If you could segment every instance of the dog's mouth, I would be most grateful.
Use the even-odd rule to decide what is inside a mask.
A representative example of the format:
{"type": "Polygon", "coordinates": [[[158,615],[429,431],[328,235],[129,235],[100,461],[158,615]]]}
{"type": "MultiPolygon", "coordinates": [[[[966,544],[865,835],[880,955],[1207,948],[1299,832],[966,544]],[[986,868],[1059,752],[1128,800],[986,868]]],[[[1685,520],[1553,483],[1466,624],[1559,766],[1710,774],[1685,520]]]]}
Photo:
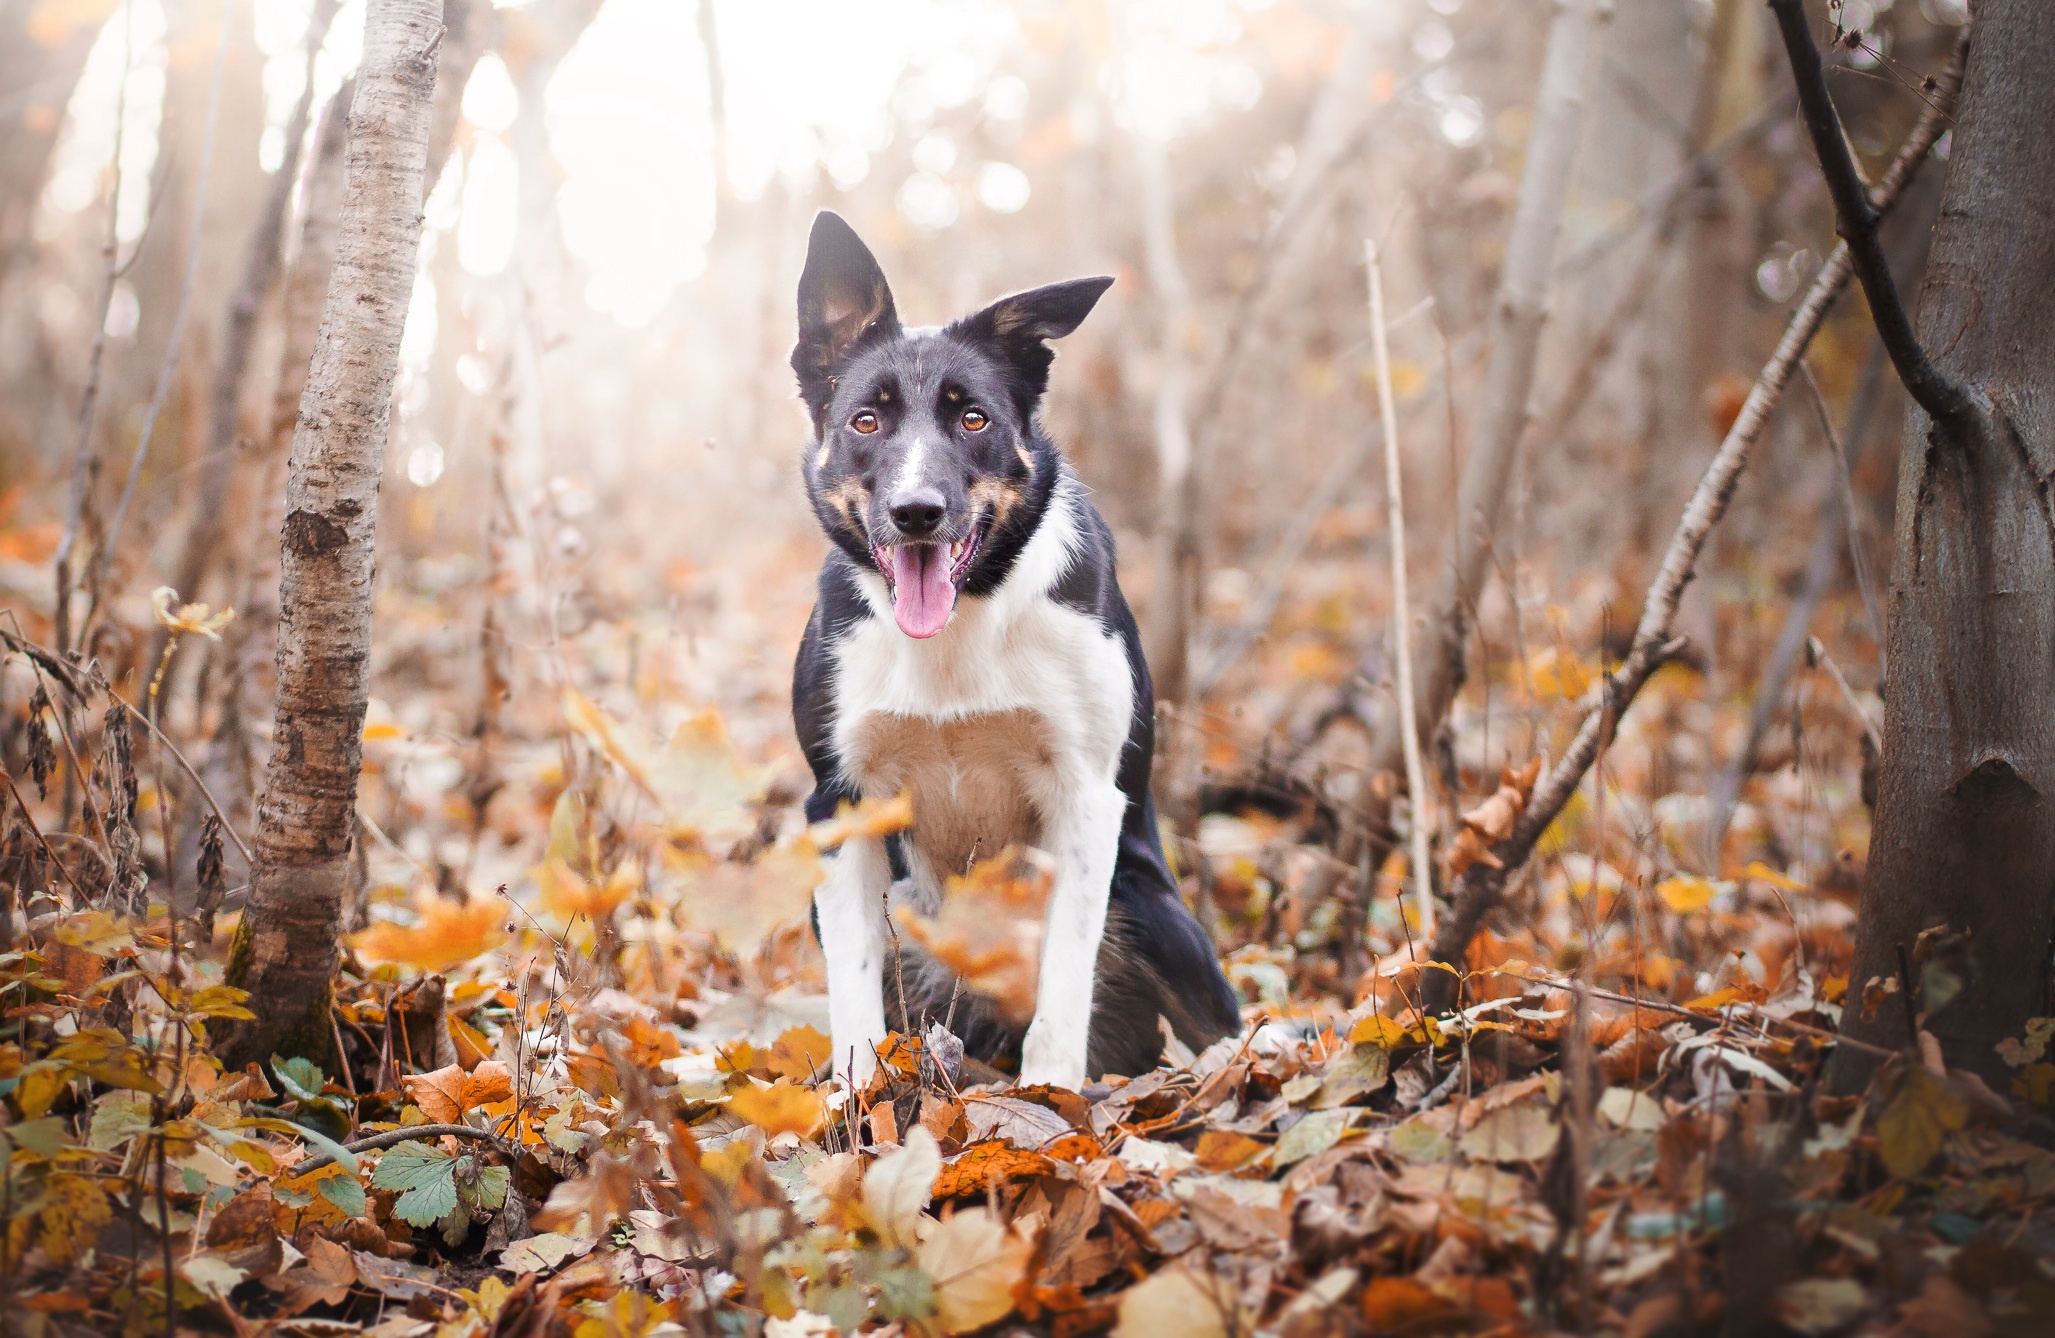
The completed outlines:
{"type": "Polygon", "coordinates": [[[984,530],[981,524],[965,539],[948,543],[922,542],[873,547],[872,556],[885,577],[899,628],[908,636],[923,639],[937,635],[949,621],[959,589],[980,551],[984,530]]]}

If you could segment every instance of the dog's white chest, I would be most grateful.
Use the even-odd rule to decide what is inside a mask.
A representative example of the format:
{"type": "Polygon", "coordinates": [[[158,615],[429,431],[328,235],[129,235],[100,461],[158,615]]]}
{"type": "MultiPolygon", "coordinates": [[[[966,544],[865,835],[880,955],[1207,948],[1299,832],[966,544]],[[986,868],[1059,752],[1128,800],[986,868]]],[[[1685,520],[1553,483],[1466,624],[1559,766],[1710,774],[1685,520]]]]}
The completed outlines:
{"type": "Polygon", "coordinates": [[[1066,506],[1055,508],[1023,553],[1012,577],[992,598],[961,599],[950,625],[930,640],[907,638],[893,623],[881,579],[864,577],[875,614],[849,630],[835,649],[835,747],[844,772],[866,796],[911,792],[915,823],[910,845],[922,891],[938,891],[942,880],[1010,844],[1038,845],[1047,827],[1065,816],[1079,795],[1113,784],[1133,719],[1132,676],[1124,647],[1105,623],[1054,601],[1047,593],[1063,570],[1074,522],[1066,506]]]}

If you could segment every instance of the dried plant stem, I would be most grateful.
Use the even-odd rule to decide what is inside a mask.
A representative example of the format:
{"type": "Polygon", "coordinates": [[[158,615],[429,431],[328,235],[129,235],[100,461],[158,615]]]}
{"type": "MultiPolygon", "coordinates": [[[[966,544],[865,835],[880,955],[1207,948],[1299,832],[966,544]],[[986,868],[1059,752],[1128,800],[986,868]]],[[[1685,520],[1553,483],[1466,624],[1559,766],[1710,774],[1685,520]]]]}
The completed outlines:
{"type": "MultiPolygon", "coordinates": [[[[1432,945],[1434,961],[1460,963],[1472,936],[1510,877],[1530,856],[1537,841],[1574,793],[1622,715],[1658,667],[1682,646],[1672,630],[1677,608],[1711,530],[1725,514],[1754,445],[1829,310],[1855,271],[1846,242],[1838,246],[1818,273],[1695,490],[1669,542],[1659,570],[1647,592],[1632,646],[1619,668],[1601,681],[1597,697],[1564,755],[1540,779],[1509,836],[1493,848],[1501,868],[1479,863],[1466,870],[1452,891],[1452,907],[1432,945]]],[[[1934,99],[1908,136],[1888,172],[1873,192],[1873,207],[1881,213],[1895,203],[1945,125],[1966,57],[1966,37],[1957,44],[1934,99]]],[[[1444,1007],[1451,976],[1431,970],[1421,986],[1432,1004],[1444,1007]]]]}
{"type": "Polygon", "coordinates": [[[60,656],[70,651],[70,607],[73,588],[71,558],[81,530],[97,462],[90,445],[107,339],[106,328],[114,291],[122,270],[118,255],[122,168],[128,84],[133,62],[133,5],[125,2],[122,17],[124,39],[122,72],[116,103],[101,298],[78,419],[64,527],[54,559],[55,595],[53,622],[60,656]]]}
{"type": "Polygon", "coordinates": [[[1402,478],[1378,248],[1374,238],[1364,238],[1368,287],[1369,317],[1375,362],[1386,480],[1388,533],[1393,605],[1392,616],[1398,707],[1403,733],[1403,754],[1411,807],[1411,864],[1414,877],[1416,914],[1423,937],[1434,934],[1435,912],[1427,823],[1428,794],[1420,745],[1412,669],[1412,650],[1402,478]]]}
{"type": "Polygon", "coordinates": [[[224,75],[227,61],[230,7],[226,5],[221,13],[208,110],[187,241],[186,261],[177,303],[151,401],[142,426],[116,509],[91,567],[87,588],[89,603],[78,642],[84,646],[100,604],[101,590],[145,461],[178,368],[199,269],[207,200],[218,134],[224,75]]]}

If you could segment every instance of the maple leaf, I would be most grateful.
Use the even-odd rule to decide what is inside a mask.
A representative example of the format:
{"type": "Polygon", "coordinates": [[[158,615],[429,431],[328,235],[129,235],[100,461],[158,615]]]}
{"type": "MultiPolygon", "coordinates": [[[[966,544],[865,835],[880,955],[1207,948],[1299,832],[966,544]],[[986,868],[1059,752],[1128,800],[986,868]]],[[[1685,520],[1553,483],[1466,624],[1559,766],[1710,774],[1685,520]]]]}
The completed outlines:
{"type": "Polygon", "coordinates": [[[770,1137],[789,1132],[804,1137],[812,1136],[826,1120],[826,1107],[820,1095],[812,1088],[795,1084],[789,1079],[781,1078],[766,1087],[751,1087],[735,1093],[729,1100],[728,1107],[731,1112],[761,1129],[770,1137]]]}
{"type": "Polygon", "coordinates": [[[842,801],[833,817],[810,826],[804,836],[816,850],[832,849],[851,839],[860,837],[877,838],[911,828],[913,821],[913,811],[910,791],[902,791],[891,799],[867,798],[853,804],[842,801]]]}
{"type": "Polygon", "coordinates": [[[295,1316],[315,1305],[341,1305],[358,1279],[358,1272],[350,1249],[324,1238],[314,1235],[306,1241],[304,1264],[287,1272],[265,1279],[265,1287],[283,1292],[277,1313],[282,1319],[295,1316]]]}
{"type": "Polygon", "coordinates": [[[510,1098],[513,1091],[512,1076],[504,1062],[488,1059],[468,1073],[459,1065],[451,1065],[426,1074],[402,1076],[400,1081],[412,1100],[433,1123],[459,1123],[465,1111],[510,1098]]]}
{"type": "Polygon", "coordinates": [[[369,960],[395,964],[423,972],[444,972],[497,948],[507,937],[504,908],[491,898],[480,897],[461,902],[424,891],[415,897],[415,921],[409,926],[384,919],[349,937],[350,947],[369,960]]]}
{"type": "Polygon", "coordinates": [[[1053,881],[1053,864],[1041,853],[1012,846],[977,864],[967,874],[948,878],[938,914],[924,918],[907,906],[896,909],[897,922],[924,950],[962,979],[964,986],[992,1001],[1004,1018],[1024,1025],[1035,1012],[1045,907],[1053,881]]]}

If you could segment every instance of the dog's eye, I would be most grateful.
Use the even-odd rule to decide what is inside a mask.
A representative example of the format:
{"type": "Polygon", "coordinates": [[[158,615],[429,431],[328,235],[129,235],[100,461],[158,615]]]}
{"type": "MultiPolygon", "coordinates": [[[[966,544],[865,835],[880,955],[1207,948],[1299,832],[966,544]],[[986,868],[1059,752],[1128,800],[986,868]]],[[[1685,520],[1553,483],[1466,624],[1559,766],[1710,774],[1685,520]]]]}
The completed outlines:
{"type": "Polygon", "coordinates": [[[961,417],[961,423],[966,430],[973,432],[982,431],[988,424],[990,420],[984,412],[974,408],[964,411],[961,417]]]}
{"type": "Polygon", "coordinates": [[[857,433],[868,435],[876,432],[880,426],[878,416],[870,410],[865,410],[856,414],[850,421],[850,425],[857,433]]]}

